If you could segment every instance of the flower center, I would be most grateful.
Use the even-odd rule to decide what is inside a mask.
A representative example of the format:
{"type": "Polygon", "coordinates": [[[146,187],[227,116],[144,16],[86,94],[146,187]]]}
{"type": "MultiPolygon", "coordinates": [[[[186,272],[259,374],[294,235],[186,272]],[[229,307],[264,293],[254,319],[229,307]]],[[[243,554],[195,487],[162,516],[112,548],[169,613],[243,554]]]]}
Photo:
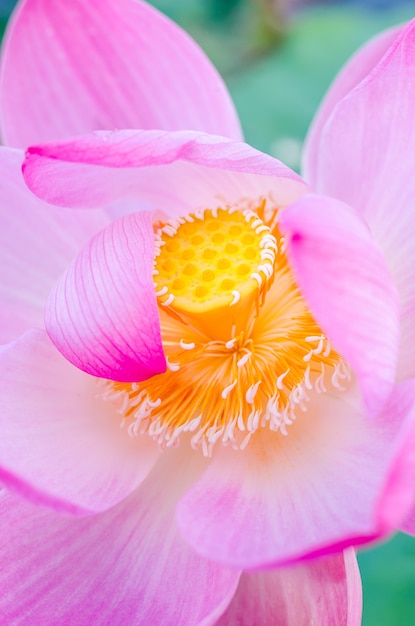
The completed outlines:
{"type": "Polygon", "coordinates": [[[177,314],[183,322],[193,325],[212,338],[225,340],[247,328],[258,298],[269,288],[273,274],[277,245],[269,227],[252,211],[241,211],[230,209],[207,210],[198,216],[189,216],[185,219],[163,226],[157,236],[154,274],[156,291],[160,305],[177,314]]]}
{"type": "Polygon", "coordinates": [[[278,209],[267,209],[265,199],[253,208],[243,206],[207,209],[160,226],[155,235],[154,283],[159,307],[162,339],[169,370],[140,383],[107,383],[106,395],[110,399],[118,398],[119,410],[133,435],[147,432],[163,446],[175,445],[186,432],[193,448],[200,447],[208,457],[217,441],[242,449],[260,428],[287,435],[287,427],[295,419],[298,407],[305,411],[310,392],[325,393],[328,387],[342,388],[342,381],[350,380],[350,369],[334,350],[314,320],[291,274],[284,251],[284,241],[278,229],[278,209]]]}

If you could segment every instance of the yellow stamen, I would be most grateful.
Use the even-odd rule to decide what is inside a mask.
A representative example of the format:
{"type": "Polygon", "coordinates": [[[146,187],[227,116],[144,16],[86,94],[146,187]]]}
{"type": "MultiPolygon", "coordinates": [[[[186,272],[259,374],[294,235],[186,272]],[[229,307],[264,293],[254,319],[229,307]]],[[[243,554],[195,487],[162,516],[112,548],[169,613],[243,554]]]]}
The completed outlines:
{"type": "Polygon", "coordinates": [[[182,433],[189,433],[192,447],[201,447],[205,455],[209,455],[218,440],[243,449],[257,430],[265,428],[287,434],[286,427],[295,419],[297,407],[304,409],[310,391],[324,393],[328,387],[342,388],[342,382],[351,379],[348,367],[333,350],[311,315],[291,274],[284,251],[284,242],[278,230],[278,210],[269,208],[263,200],[254,209],[223,208],[201,212],[163,225],[156,234],[156,250],[153,276],[159,307],[162,339],[168,365],[167,371],[141,383],[110,383],[110,396],[118,398],[121,413],[128,422],[131,434],[147,432],[163,446],[175,445],[182,433]]]}

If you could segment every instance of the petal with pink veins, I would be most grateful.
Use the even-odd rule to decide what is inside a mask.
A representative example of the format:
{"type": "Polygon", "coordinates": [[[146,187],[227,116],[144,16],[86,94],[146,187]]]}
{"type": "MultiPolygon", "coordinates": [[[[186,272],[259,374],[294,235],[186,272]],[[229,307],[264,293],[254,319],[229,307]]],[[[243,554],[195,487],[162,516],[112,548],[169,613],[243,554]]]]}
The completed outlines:
{"type": "Polygon", "coordinates": [[[235,595],[230,605],[215,626],[251,626],[255,624],[263,626],[309,626],[313,624],[320,626],[360,626],[362,615],[362,594],[360,574],[354,551],[352,549],[336,555],[309,561],[305,563],[289,567],[259,572],[243,573],[235,595]]]}
{"type": "Polygon", "coordinates": [[[170,215],[183,215],[198,208],[238,202],[242,198],[251,197],[254,201],[270,192],[275,205],[284,206],[292,202],[307,191],[307,187],[300,177],[276,159],[260,152],[246,144],[207,134],[191,132],[127,131],[99,132],[62,143],[33,147],[28,150],[24,170],[25,180],[31,190],[43,199],[54,204],[76,208],[85,208],[105,206],[117,200],[135,197],[147,206],[159,209],[170,215]]]}
{"type": "Polygon", "coordinates": [[[281,217],[281,228],[287,237],[287,255],[301,290],[317,321],[334,347],[350,365],[356,374],[369,412],[373,415],[379,411],[392,389],[394,382],[399,340],[399,301],[397,291],[382,252],[363,220],[346,205],[331,198],[316,196],[306,196],[287,208],[281,217]]]}
{"type": "Polygon", "coordinates": [[[0,614],[4,623],[15,624],[31,623],[46,626],[91,626],[148,626],[152,624],[199,626],[212,626],[228,605],[238,584],[239,573],[201,558],[188,547],[174,526],[173,515],[174,504],[185,480],[192,479],[195,468],[180,459],[176,451],[170,451],[142,486],[126,500],[104,513],[81,518],[63,517],[3,492],[0,496],[0,516],[3,535],[0,552],[0,614]]]}
{"type": "Polygon", "coordinates": [[[126,430],[120,428],[121,419],[111,403],[103,400],[103,392],[96,379],[75,368],[59,354],[43,330],[32,330],[0,352],[0,415],[2,436],[0,440],[0,480],[6,486],[17,491],[34,502],[62,511],[77,514],[105,510],[129,495],[146,476],[159,457],[158,446],[149,438],[136,439],[129,436],[126,430]]]}
{"type": "Polygon", "coordinates": [[[138,382],[166,370],[166,364],[161,339],[158,312],[153,281],[154,237],[151,212],[143,212],[129,215],[119,219],[97,234],[76,258],[62,278],[52,290],[46,305],[45,318],[47,332],[62,354],[72,363],[89,374],[118,381],[138,382]]]}
{"type": "Polygon", "coordinates": [[[372,38],[359,49],[348,61],[336,77],[324,98],[311,124],[306,140],[303,153],[303,175],[312,187],[315,183],[320,149],[320,139],[326,123],[329,119],[337,103],[344,97],[371,72],[396,39],[403,27],[395,26],[372,38]]]}
{"type": "Polygon", "coordinates": [[[0,241],[0,297],[2,305],[0,309],[0,343],[5,343],[14,339],[31,327],[43,327],[44,304],[50,289],[77,253],[93,234],[108,224],[108,218],[102,211],[77,212],[59,209],[46,204],[35,197],[27,188],[22,177],[21,167],[24,157],[22,151],[0,147],[0,204],[1,218],[0,241]]]}
{"type": "Polygon", "coordinates": [[[415,237],[413,213],[413,201],[415,193],[415,132],[412,120],[415,103],[415,20],[412,20],[402,31],[373,70],[336,105],[321,131],[318,144],[318,156],[315,174],[311,183],[318,192],[338,198],[358,210],[363,216],[383,250],[398,289],[402,305],[402,328],[398,369],[398,378],[403,379],[415,376],[415,355],[413,330],[415,323],[415,237]]]}
{"type": "MultiPolygon", "coordinates": [[[[405,395],[398,388],[396,401],[392,395],[381,416],[374,420],[367,420],[356,385],[344,392],[320,394],[312,390],[304,413],[299,413],[295,421],[287,429],[287,435],[262,431],[253,436],[244,452],[226,448],[218,449],[205,473],[184,495],[178,505],[177,520],[184,537],[201,555],[234,567],[253,569],[291,563],[367,541],[392,530],[379,507],[379,497],[385,497],[385,482],[396,460],[396,448],[403,420],[414,418],[415,394],[404,401],[405,395]]],[[[408,514],[408,501],[403,498],[395,498],[394,526],[408,514]]]]}
{"type": "Polygon", "coordinates": [[[35,143],[55,140],[99,129],[132,128],[176,130],[181,129],[201,130],[240,139],[241,135],[240,123],[224,83],[206,56],[193,40],[176,25],[149,5],[139,0],[100,0],[98,11],[95,3],[82,0],[73,0],[69,3],[58,0],[23,0],[16,9],[5,38],[0,87],[0,113],[4,140],[10,145],[22,147],[35,143]],[[26,104],[30,102],[30,116],[26,104]]]}

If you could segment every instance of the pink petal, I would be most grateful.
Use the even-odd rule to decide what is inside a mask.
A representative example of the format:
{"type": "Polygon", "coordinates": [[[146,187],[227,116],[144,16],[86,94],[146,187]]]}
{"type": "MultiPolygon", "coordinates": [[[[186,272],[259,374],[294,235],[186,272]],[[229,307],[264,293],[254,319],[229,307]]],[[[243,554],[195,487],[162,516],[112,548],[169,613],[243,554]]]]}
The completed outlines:
{"type": "Polygon", "coordinates": [[[415,535],[415,504],[413,504],[413,505],[404,521],[400,526],[400,530],[411,535],[415,535]]]}
{"type": "Polygon", "coordinates": [[[286,209],[281,219],[281,226],[288,238],[287,253],[301,290],[318,322],[336,349],[352,367],[357,376],[369,412],[374,415],[380,410],[393,385],[397,358],[399,331],[399,307],[396,289],[382,253],[364,222],[347,206],[333,199],[316,196],[308,196],[286,209]]]}
{"type": "Polygon", "coordinates": [[[120,430],[120,417],[110,403],[103,400],[96,380],[70,365],[51,344],[44,331],[32,330],[0,353],[0,418],[1,422],[0,455],[1,460],[0,479],[4,485],[18,491],[34,502],[74,514],[105,510],[130,494],[145,477],[158,458],[158,447],[148,438],[138,440],[128,436],[127,430],[120,430]]]}
{"type": "Polygon", "coordinates": [[[203,206],[237,202],[242,198],[251,197],[255,200],[260,196],[272,192],[274,202],[281,206],[287,205],[306,191],[306,185],[295,173],[275,159],[256,150],[245,144],[206,134],[190,132],[167,133],[158,131],[120,131],[96,133],[63,143],[31,148],[28,152],[24,170],[25,179],[30,189],[42,198],[57,205],[75,207],[90,207],[105,206],[118,199],[136,197],[142,202],[171,214],[181,215],[203,206]]]}
{"type": "Polygon", "coordinates": [[[154,253],[154,237],[150,212],[132,214],[118,220],[96,235],[77,257],[51,293],[46,306],[45,317],[46,328],[55,345],[70,362],[90,374],[114,380],[138,382],[166,370],[166,363],[161,342],[158,312],[152,274],[154,253]]]}
{"type": "Polygon", "coordinates": [[[44,303],[51,288],[73,257],[95,232],[108,224],[108,218],[101,212],[77,212],[54,208],[42,202],[32,195],[25,185],[21,172],[21,166],[24,156],[20,151],[0,147],[0,206],[1,218],[0,241],[0,343],[11,341],[29,328],[35,326],[43,327],[43,313],[44,303]]]}
{"type": "MultiPolygon", "coordinates": [[[[379,507],[379,498],[384,492],[385,482],[395,461],[401,426],[407,415],[408,403],[391,400],[377,420],[368,420],[360,403],[356,386],[345,392],[319,394],[312,390],[305,414],[301,412],[287,430],[287,435],[263,431],[252,437],[245,451],[219,447],[206,471],[185,494],[179,503],[177,511],[178,525],[186,539],[199,554],[231,566],[246,569],[255,569],[290,563],[367,541],[392,530],[379,507]]],[[[393,521],[402,520],[408,511],[408,503],[397,497],[393,521]]],[[[415,401],[412,396],[410,412],[415,401]]]]}
{"type": "Polygon", "coordinates": [[[28,624],[48,626],[148,626],[163,624],[167,626],[208,626],[213,624],[229,603],[238,584],[239,573],[198,557],[185,543],[175,528],[172,520],[174,503],[183,481],[181,470],[189,471],[188,465],[172,462],[172,455],[167,455],[166,460],[131,497],[105,513],[81,518],[61,516],[3,493],[0,497],[2,543],[0,577],[0,613],[4,624],[28,624]]]}
{"type": "Polygon", "coordinates": [[[390,470],[386,478],[381,496],[378,503],[378,517],[386,528],[400,528],[405,531],[415,535],[415,492],[414,488],[415,482],[415,379],[410,379],[398,385],[389,403],[389,411],[397,414],[405,415],[405,420],[394,446],[394,451],[390,470]],[[404,519],[402,512],[405,512],[404,519]]]}
{"type": "Polygon", "coordinates": [[[415,180],[413,174],[415,166],[415,130],[412,122],[415,98],[414,66],[415,62],[415,21],[411,21],[403,30],[373,71],[343,99],[337,104],[321,132],[317,167],[313,182],[318,191],[341,199],[360,211],[384,252],[398,289],[402,305],[403,329],[401,336],[401,356],[399,366],[399,379],[415,376],[415,354],[412,329],[414,324],[415,294],[415,238],[413,212],[415,192],[415,180]]]}
{"type": "Polygon", "coordinates": [[[8,144],[23,147],[33,143],[50,141],[99,129],[129,128],[192,129],[215,133],[239,139],[241,135],[240,125],[229,95],[222,80],[205,55],[186,33],[150,6],[137,0],[100,0],[99,5],[81,0],[73,0],[69,3],[58,0],[27,0],[20,3],[6,36],[1,81],[1,116],[3,137],[8,144]]]}
{"type": "Polygon", "coordinates": [[[360,575],[354,551],[352,549],[337,555],[310,561],[304,564],[262,572],[244,573],[241,577],[237,591],[225,614],[217,622],[216,626],[251,626],[255,624],[262,626],[309,626],[313,624],[320,626],[360,626],[362,615],[362,595],[360,575]]]}
{"type": "Polygon", "coordinates": [[[314,118],[306,139],[303,155],[303,172],[306,179],[314,186],[317,174],[321,135],[324,131],[324,127],[337,104],[342,99],[371,72],[397,37],[403,27],[399,26],[388,29],[373,38],[359,49],[348,61],[335,79],[324,98],[314,118]]]}
{"type": "Polygon", "coordinates": [[[399,353],[396,378],[400,381],[410,378],[415,377],[415,291],[413,300],[411,303],[410,288],[411,281],[415,281],[415,276],[410,275],[415,267],[415,254],[408,250],[409,255],[408,260],[412,258],[414,264],[410,267],[408,262],[405,269],[409,271],[406,276],[408,282],[406,283],[408,294],[408,298],[406,302],[402,302],[401,313],[401,327],[399,353]]]}

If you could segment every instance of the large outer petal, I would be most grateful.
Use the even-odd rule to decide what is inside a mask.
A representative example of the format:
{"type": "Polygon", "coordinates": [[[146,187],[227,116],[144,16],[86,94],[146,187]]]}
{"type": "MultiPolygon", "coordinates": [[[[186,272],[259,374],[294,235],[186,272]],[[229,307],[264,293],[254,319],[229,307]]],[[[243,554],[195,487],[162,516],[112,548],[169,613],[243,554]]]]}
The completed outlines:
{"type": "Polygon", "coordinates": [[[40,507],[35,507],[3,492],[0,497],[0,622],[9,626],[76,626],[148,626],[153,625],[178,626],[210,626],[224,610],[230,601],[238,583],[239,573],[202,559],[187,546],[174,526],[172,511],[177,494],[183,487],[183,479],[192,476],[192,470],[176,454],[174,460],[168,455],[139,490],[126,500],[103,514],[81,518],[59,516],[40,507]]]}
{"type": "Polygon", "coordinates": [[[0,479],[3,484],[18,491],[34,502],[74,514],[105,510],[130,494],[145,477],[159,456],[159,449],[150,438],[130,438],[126,430],[119,427],[121,418],[110,403],[103,400],[96,379],[76,369],[59,354],[42,330],[32,330],[0,353],[0,418],[2,435],[0,439],[0,479]]]}
{"type": "Polygon", "coordinates": [[[76,258],[62,278],[52,290],[45,309],[45,324],[49,335],[62,354],[72,363],[89,374],[118,381],[138,382],[165,371],[166,363],[162,346],[157,305],[153,281],[154,237],[151,212],[144,212],[128,215],[114,222],[95,236],[76,258]]]}
{"type": "Polygon", "coordinates": [[[4,140],[10,145],[24,147],[33,143],[50,141],[99,129],[129,128],[192,129],[221,134],[237,139],[241,137],[240,125],[229,95],[221,79],[205,55],[185,32],[150,6],[138,0],[107,0],[63,2],[59,0],[23,0],[18,6],[6,36],[0,87],[0,114],[4,140]]]}
{"type": "Polygon", "coordinates": [[[218,622],[217,626],[308,626],[312,624],[320,626],[360,626],[362,613],[362,595],[360,575],[354,551],[351,549],[337,555],[310,561],[304,564],[260,572],[242,574],[236,593],[228,609],[218,622]]]}
{"type": "Polygon", "coordinates": [[[178,524],[186,540],[202,555],[236,567],[249,569],[300,561],[314,555],[327,553],[372,539],[397,527],[407,514],[410,502],[409,498],[395,497],[393,510],[385,516],[385,507],[378,502],[391,502],[395,490],[403,491],[415,478],[415,472],[400,475],[399,482],[388,483],[391,470],[397,458],[402,441],[400,435],[403,421],[412,422],[415,416],[415,386],[410,390],[405,386],[397,388],[380,416],[375,420],[368,420],[352,387],[339,395],[311,392],[306,412],[299,414],[285,436],[265,431],[253,436],[245,451],[218,448],[206,471],[181,499],[177,511],[178,524]]]}
{"type": "Polygon", "coordinates": [[[21,151],[0,147],[0,212],[1,216],[0,243],[0,343],[5,343],[14,339],[29,328],[35,326],[43,327],[43,314],[44,304],[50,289],[72,259],[93,234],[104,227],[108,222],[108,218],[100,211],[71,211],[53,207],[39,200],[27,189],[20,171],[24,156],[21,151]]]}
{"type": "Polygon", "coordinates": [[[271,191],[276,205],[285,206],[304,193],[307,188],[301,178],[277,160],[252,148],[246,144],[207,134],[191,132],[127,131],[99,132],[62,143],[29,148],[24,168],[24,175],[29,188],[42,199],[56,204],[75,208],[104,206],[121,198],[138,197],[142,206],[150,206],[175,215],[182,215],[199,208],[235,202],[247,197],[255,200],[271,191]]]}
{"type": "Polygon", "coordinates": [[[287,254],[301,290],[317,321],[336,349],[351,366],[357,375],[369,412],[373,415],[381,409],[394,384],[399,338],[399,301],[395,286],[382,252],[363,220],[346,205],[330,198],[315,196],[306,196],[285,210],[281,218],[281,227],[287,238],[287,254]]]}
{"type": "Polygon", "coordinates": [[[415,376],[415,339],[413,329],[415,325],[415,250],[414,215],[415,181],[413,174],[415,166],[415,127],[413,122],[415,101],[415,21],[411,21],[401,33],[375,68],[336,105],[321,132],[315,174],[311,182],[317,191],[341,199],[361,212],[382,248],[398,288],[402,304],[402,325],[399,378],[415,376]]]}
{"type": "Polygon", "coordinates": [[[350,59],[336,77],[324,98],[313,120],[306,138],[303,154],[303,176],[313,185],[317,173],[316,171],[319,155],[321,134],[325,125],[337,103],[362,80],[370,73],[397,37],[403,26],[398,26],[381,33],[362,46],[350,59]]]}

